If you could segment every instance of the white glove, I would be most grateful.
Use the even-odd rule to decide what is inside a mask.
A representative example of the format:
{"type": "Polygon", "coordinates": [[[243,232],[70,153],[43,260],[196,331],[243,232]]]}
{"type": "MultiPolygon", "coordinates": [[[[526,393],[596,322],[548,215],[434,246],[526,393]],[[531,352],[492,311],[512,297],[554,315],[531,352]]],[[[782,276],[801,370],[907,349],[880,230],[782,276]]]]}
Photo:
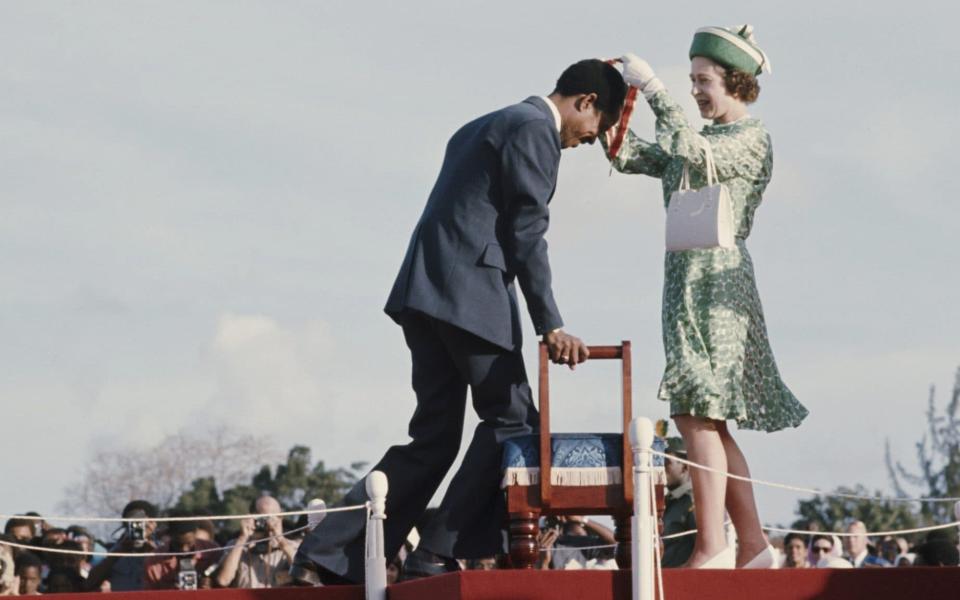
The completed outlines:
{"type": "Polygon", "coordinates": [[[653,70],[647,62],[636,55],[631,53],[628,53],[621,57],[623,68],[623,78],[626,83],[639,89],[644,95],[648,99],[661,90],[665,89],[664,85],[660,81],[656,76],[653,70]]]}
{"type": "MultiPolygon", "coordinates": [[[[311,530],[317,526],[326,516],[327,512],[318,512],[314,513],[309,513],[307,517],[308,526],[311,530]]],[[[307,506],[307,510],[324,510],[327,508],[324,500],[315,497],[314,499],[310,500],[307,506]]]]}

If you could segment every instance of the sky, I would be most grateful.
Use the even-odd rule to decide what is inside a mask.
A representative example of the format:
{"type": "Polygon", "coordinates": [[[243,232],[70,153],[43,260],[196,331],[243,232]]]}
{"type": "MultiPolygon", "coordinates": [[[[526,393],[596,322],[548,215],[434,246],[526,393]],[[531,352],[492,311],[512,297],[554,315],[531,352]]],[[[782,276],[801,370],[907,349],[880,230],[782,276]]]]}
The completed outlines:
{"type": "MultiPolygon", "coordinates": [[[[939,2],[914,2],[908,17],[894,2],[672,2],[386,2],[101,1],[0,3],[0,290],[0,512],[52,511],[98,447],[148,447],[174,432],[223,424],[273,439],[282,450],[303,443],[330,467],[377,460],[391,444],[404,443],[415,400],[409,388],[409,356],[399,329],[381,310],[452,133],[464,122],[532,95],[549,93],[560,71],[578,59],[636,53],[648,60],[695,124],[702,123],[689,96],[687,48],[696,27],[750,22],[773,67],[751,112],[766,123],[774,143],[775,171],[749,241],[771,341],[783,378],[811,413],[800,428],[773,434],[738,432],[756,478],[826,488],[859,483],[889,492],[883,453],[884,441],[910,467],[923,430],[929,385],[944,403],[960,360],[958,205],[953,198],[960,81],[955,75],[954,8],[939,2]]],[[[548,236],[556,297],[568,331],[595,345],[633,341],[635,413],[662,419],[668,410],[655,396],[663,366],[660,326],[664,217],[658,180],[611,173],[598,146],[564,151],[548,236]]],[[[554,430],[605,431],[618,428],[618,371],[614,364],[588,363],[573,373],[553,369],[554,430]]],[[[757,490],[763,521],[789,523],[800,494],[757,490]]],[[[653,114],[640,105],[631,121],[638,135],[652,136],[653,114]]],[[[535,334],[525,318],[527,371],[535,372],[535,334]]],[[[464,446],[477,419],[469,414],[464,446]]]]}

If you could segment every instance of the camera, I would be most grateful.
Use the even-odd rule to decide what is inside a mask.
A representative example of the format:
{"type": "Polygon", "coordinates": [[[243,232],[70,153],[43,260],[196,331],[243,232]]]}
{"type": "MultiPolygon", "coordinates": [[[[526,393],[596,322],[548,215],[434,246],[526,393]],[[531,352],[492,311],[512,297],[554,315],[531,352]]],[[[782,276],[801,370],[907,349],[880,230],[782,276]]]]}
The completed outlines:
{"type": "Polygon", "coordinates": [[[198,576],[194,560],[191,558],[180,558],[178,562],[177,587],[180,590],[196,590],[198,587],[198,576]]]}
{"type": "MultiPolygon", "coordinates": [[[[147,541],[147,521],[127,521],[124,525],[126,532],[127,539],[132,543],[134,548],[143,548],[147,541]]],[[[134,519],[145,518],[148,514],[141,510],[135,510],[130,512],[129,517],[134,519]]]]}
{"type": "Polygon", "coordinates": [[[268,523],[266,517],[259,517],[254,520],[254,531],[258,533],[266,533],[268,530],[268,523]]]}

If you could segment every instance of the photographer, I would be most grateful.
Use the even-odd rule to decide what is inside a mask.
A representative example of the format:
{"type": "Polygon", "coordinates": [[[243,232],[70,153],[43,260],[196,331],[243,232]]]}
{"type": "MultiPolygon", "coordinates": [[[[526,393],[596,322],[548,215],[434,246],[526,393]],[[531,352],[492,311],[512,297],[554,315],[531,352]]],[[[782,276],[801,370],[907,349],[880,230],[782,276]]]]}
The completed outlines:
{"type": "MultiPolygon", "coordinates": [[[[144,589],[144,580],[145,559],[138,557],[119,557],[109,556],[100,561],[91,569],[85,584],[85,590],[90,591],[102,590],[105,581],[109,581],[109,590],[114,591],[138,591],[144,589]]],[[[154,520],[157,516],[157,509],[145,500],[135,500],[128,503],[122,511],[122,517],[141,520],[124,523],[121,529],[123,533],[121,537],[108,551],[130,553],[135,552],[153,553],[157,545],[154,535],[157,525],[154,520]]]]}
{"type": "MultiPolygon", "coordinates": [[[[267,588],[284,586],[290,583],[289,569],[300,542],[291,540],[283,536],[282,520],[275,516],[241,520],[241,533],[231,544],[235,546],[223,558],[215,573],[214,580],[218,587],[257,588],[267,588]]],[[[281,512],[281,506],[277,500],[269,496],[261,496],[251,505],[251,513],[268,514],[281,512]]]]}
{"type": "Polygon", "coordinates": [[[584,516],[571,515],[546,518],[540,534],[540,546],[543,552],[540,563],[540,569],[612,568],[616,568],[613,559],[616,541],[613,532],[608,528],[584,516]]]}
{"type": "MultiPolygon", "coordinates": [[[[192,553],[192,555],[176,556],[161,556],[151,557],[146,560],[144,580],[147,589],[176,589],[185,590],[211,587],[207,571],[215,565],[220,553],[212,550],[219,549],[219,545],[213,542],[197,538],[196,533],[198,528],[197,521],[171,521],[168,528],[169,542],[157,549],[156,553],[192,553]]],[[[171,517],[188,516],[180,513],[171,513],[171,517]]]]}

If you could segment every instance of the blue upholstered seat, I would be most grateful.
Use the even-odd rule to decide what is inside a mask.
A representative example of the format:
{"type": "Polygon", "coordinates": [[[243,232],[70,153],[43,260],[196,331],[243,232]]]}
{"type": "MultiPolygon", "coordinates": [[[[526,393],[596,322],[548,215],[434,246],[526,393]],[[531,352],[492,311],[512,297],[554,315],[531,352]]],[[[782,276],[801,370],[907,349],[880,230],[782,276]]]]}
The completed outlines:
{"type": "MultiPolygon", "coordinates": [[[[551,484],[565,486],[588,486],[617,484],[622,482],[623,447],[621,434],[607,433],[551,433],[551,484]]],[[[532,434],[511,438],[503,443],[502,467],[503,473],[502,487],[513,485],[533,485],[539,482],[540,461],[539,454],[539,435],[532,434]]],[[[653,449],[662,452],[667,447],[664,439],[655,436],[653,449]]],[[[660,471],[663,465],[663,457],[653,456],[653,465],[660,471]]]]}

